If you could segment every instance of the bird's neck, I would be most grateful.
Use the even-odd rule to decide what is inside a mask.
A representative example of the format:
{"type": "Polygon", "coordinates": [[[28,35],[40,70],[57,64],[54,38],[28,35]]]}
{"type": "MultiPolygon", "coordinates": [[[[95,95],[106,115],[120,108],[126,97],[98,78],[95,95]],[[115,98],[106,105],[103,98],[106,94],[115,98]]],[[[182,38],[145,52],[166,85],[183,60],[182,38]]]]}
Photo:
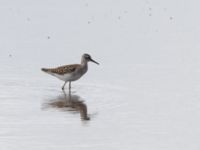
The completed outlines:
{"type": "Polygon", "coordinates": [[[88,68],[88,62],[84,59],[82,59],[81,62],[81,69],[83,73],[83,74],[87,72],[88,68]]]}
{"type": "Polygon", "coordinates": [[[81,65],[85,67],[89,66],[88,65],[88,62],[84,59],[82,57],[81,61],[81,65]]]}

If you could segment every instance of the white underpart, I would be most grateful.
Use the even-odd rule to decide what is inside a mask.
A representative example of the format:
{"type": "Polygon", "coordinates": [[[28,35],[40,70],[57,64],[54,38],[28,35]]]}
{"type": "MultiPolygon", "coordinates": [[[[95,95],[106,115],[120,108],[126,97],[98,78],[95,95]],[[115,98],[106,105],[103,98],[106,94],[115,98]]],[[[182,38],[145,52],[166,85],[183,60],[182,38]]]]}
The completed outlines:
{"type": "Polygon", "coordinates": [[[80,78],[82,75],[80,74],[69,73],[67,74],[61,75],[54,73],[48,73],[56,77],[61,80],[66,82],[70,81],[74,81],[80,78]]]}
{"type": "Polygon", "coordinates": [[[72,77],[72,75],[70,74],[58,75],[60,74],[51,74],[61,80],[66,81],[70,81],[72,77]]]}

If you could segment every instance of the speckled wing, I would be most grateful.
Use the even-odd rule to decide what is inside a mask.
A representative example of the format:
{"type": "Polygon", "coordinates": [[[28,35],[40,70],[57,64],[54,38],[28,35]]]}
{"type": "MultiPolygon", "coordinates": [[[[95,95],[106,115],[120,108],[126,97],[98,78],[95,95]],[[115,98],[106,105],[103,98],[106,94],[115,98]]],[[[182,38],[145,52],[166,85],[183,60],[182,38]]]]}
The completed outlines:
{"type": "Polygon", "coordinates": [[[62,66],[55,68],[45,69],[47,68],[42,68],[42,71],[49,73],[52,73],[61,75],[71,73],[75,71],[76,69],[76,67],[77,69],[79,65],[77,64],[73,64],[75,65],[68,65],[62,66]]]}

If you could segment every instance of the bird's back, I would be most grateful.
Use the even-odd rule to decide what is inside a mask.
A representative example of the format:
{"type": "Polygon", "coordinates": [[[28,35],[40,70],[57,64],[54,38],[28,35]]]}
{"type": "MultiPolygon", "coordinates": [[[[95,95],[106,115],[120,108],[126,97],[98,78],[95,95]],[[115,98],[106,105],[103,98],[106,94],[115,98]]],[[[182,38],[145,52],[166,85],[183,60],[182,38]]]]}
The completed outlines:
{"type": "Polygon", "coordinates": [[[42,68],[41,70],[47,73],[51,73],[50,74],[52,73],[62,75],[70,73],[75,72],[75,70],[81,65],[77,64],[73,64],[71,65],[66,65],[54,68],[42,68]]]}
{"type": "Polygon", "coordinates": [[[42,68],[41,70],[60,79],[60,80],[67,81],[74,81],[78,79],[84,74],[87,72],[87,67],[83,67],[82,65],[78,64],[71,64],[73,65],[68,65],[62,66],[55,68],[42,68]]]}

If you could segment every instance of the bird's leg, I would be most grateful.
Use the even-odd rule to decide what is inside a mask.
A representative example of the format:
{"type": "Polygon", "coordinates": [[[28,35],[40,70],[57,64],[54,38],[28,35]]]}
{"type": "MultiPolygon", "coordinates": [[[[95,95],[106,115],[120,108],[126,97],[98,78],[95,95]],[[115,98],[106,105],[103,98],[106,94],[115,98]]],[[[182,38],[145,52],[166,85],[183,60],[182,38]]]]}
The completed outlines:
{"type": "Polygon", "coordinates": [[[64,90],[65,86],[67,82],[66,81],[62,87],[62,90],[64,90]]]}
{"type": "Polygon", "coordinates": [[[71,100],[71,89],[69,89],[69,95],[68,93],[69,97],[70,102],[71,100]]]}
{"type": "Polygon", "coordinates": [[[69,89],[71,92],[71,80],[69,83],[69,89]]]}

